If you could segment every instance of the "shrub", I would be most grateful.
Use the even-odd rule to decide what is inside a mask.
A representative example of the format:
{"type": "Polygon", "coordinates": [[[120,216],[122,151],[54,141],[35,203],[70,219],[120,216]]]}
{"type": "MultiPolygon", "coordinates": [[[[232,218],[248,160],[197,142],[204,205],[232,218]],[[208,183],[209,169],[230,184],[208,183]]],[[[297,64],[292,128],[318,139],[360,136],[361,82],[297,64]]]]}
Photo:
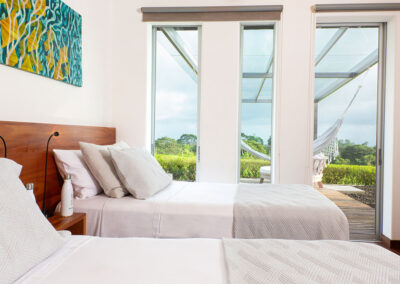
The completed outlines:
{"type": "Polygon", "coordinates": [[[196,156],[189,156],[167,155],[163,155],[159,154],[161,155],[156,155],[156,158],[165,171],[173,175],[174,180],[195,181],[196,177],[196,156]]]}
{"type": "MultiPolygon", "coordinates": [[[[196,177],[196,156],[167,155],[157,154],[156,158],[165,171],[173,175],[174,180],[195,181],[196,177]]],[[[241,159],[241,178],[260,178],[260,168],[263,166],[270,165],[270,162],[257,159],[248,159],[241,159]]]]}
{"type": "Polygon", "coordinates": [[[258,159],[243,159],[242,157],[241,162],[241,178],[260,178],[260,168],[264,166],[270,165],[270,163],[271,162],[258,159]]]}
{"type": "Polygon", "coordinates": [[[360,185],[376,185],[376,168],[373,166],[367,166],[345,165],[328,165],[324,170],[323,175],[322,182],[326,184],[337,184],[360,185]]]}

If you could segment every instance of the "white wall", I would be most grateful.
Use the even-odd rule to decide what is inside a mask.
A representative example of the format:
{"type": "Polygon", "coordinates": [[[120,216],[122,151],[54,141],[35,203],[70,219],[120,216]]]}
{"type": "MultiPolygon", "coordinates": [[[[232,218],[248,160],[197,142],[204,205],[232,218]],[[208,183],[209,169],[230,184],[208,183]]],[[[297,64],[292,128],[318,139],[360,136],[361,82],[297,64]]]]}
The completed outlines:
{"type": "MultiPolygon", "coordinates": [[[[312,30],[310,25],[312,20],[310,5],[307,0],[300,1],[276,1],[276,4],[285,4],[285,11],[281,24],[281,50],[278,51],[282,59],[279,77],[280,90],[277,101],[281,103],[281,107],[277,109],[278,126],[276,130],[276,140],[280,142],[275,154],[277,159],[276,182],[293,183],[311,183],[311,139],[312,118],[309,114],[312,106],[309,75],[311,58],[310,45],[312,30]]],[[[239,23],[236,24],[237,34],[231,34],[237,38],[226,38],[228,34],[219,29],[217,23],[204,24],[204,29],[215,24],[215,30],[203,30],[203,47],[211,48],[214,43],[208,43],[205,37],[225,39],[220,44],[224,46],[223,52],[211,60],[203,53],[202,68],[201,99],[202,117],[200,122],[201,138],[201,152],[200,179],[218,181],[237,182],[238,137],[239,121],[234,115],[238,114],[240,90],[238,82],[239,52],[239,23]],[[216,69],[222,70],[216,62],[223,62],[225,73],[223,80],[213,81],[213,87],[209,85],[216,69]],[[213,146],[207,143],[206,137],[216,137],[223,140],[222,134],[227,134],[223,143],[218,142],[213,146]],[[219,93],[216,106],[211,104],[217,91],[226,89],[230,92],[219,93]],[[228,48],[228,42],[237,41],[237,46],[228,48]],[[218,129],[209,126],[212,120],[219,125],[218,129]],[[225,171],[218,176],[215,172],[216,168],[225,171]],[[214,67],[206,66],[214,60],[214,67]],[[211,76],[203,70],[208,67],[211,76]],[[220,160],[214,155],[226,157],[220,160]],[[215,131],[222,131],[217,137],[215,131]],[[227,86],[227,80],[232,83],[227,86]],[[211,91],[206,93],[205,88],[211,91]],[[205,112],[208,117],[204,117],[205,112]]],[[[114,85],[113,121],[118,130],[118,136],[137,146],[149,145],[148,122],[150,118],[149,107],[150,85],[148,81],[150,43],[148,36],[149,24],[141,21],[140,6],[164,6],[168,4],[163,1],[138,1],[120,0],[114,2],[114,27],[113,32],[114,42],[122,41],[124,43],[114,45],[114,85]]],[[[264,5],[265,1],[223,1],[218,1],[218,5],[264,5]]],[[[207,0],[205,1],[191,1],[190,5],[215,5],[215,1],[207,0]]],[[[186,6],[188,1],[177,0],[167,2],[171,6],[186,6]]]]}
{"type": "MultiPolygon", "coordinates": [[[[278,49],[276,110],[275,141],[275,182],[288,183],[311,183],[311,165],[313,117],[313,72],[315,16],[311,11],[311,5],[318,3],[349,3],[345,0],[312,0],[277,0],[270,4],[264,1],[224,0],[217,1],[209,0],[192,0],[189,5],[198,6],[223,5],[250,5],[283,4],[284,10],[278,29],[278,49]]],[[[117,127],[119,138],[127,140],[130,144],[138,146],[150,145],[150,116],[150,85],[149,81],[150,67],[150,51],[149,24],[141,21],[140,8],[146,6],[188,6],[188,1],[182,0],[163,1],[159,0],[119,0],[113,2],[114,16],[113,41],[117,44],[113,45],[113,123],[117,127]]],[[[202,155],[200,180],[234,182],[237,178],[237,160],[230,156],[237,155],[238,140],[234,138],[238,130],[239,120],[233,116],[239,109],[237,77],[233,78],[238,66],[239,57],[237,48],[226,48],[224,42],[220,40],[222,47],[212,47],[210,43],[203,43],[203,76],[201,86],[201,119],[200,123],[202,155]],[[208,83],[217,71],[211,67],[212,61],[205,58],[204,52],[211,54],[212,48],[219,49],[224,48],[223,58],[217,58],[215,62],[226,64],[225,68],[228,72],[219,83],[214,81],[212,87],[208,83]],[[224,94],[211,104],[211,96],[227,86],[222,86],[230,77],[233,81],[229,88],[233,99],[227,99],[228,95],[224,94]],[[217,141],[213,147],[205,141],[207,137],[216,137],[217,141]],[[218,131],[229,139],[225,139],[223,148],[218,131]],[[218,128],[213,127],[212,121],[217,122],[218,128]],[[215,158],[224,156],[224,160],[215,158]]],[[[400,240],[400,208],[395,205],[400,203],[400,175],[394,174],[400,170],[400,151],[398,150],[400,142],[400,116],[394,109],[400,109],[398,97],[399,85],[393,81],[392,94],[388,103],[388,117],[392,120],[386,125],[391,128],[387,133],[386,169],[385,176],[384,203],[388,205],[384,209],[384,232],[389,237],[400,240]]],[[[216,27],[212,32],[210,28],[212,24],[208,23],[203,26],[203,37],[217,38],[220,32],[223,40],[227,36],[218,27],[234,28],[233,24],[226,23],[216,27]]],[[[226,43],[232,43],[238,39],[232,29],[226,43]]],[[[399,34],[400,24],[397,19],[393,25],[396,34],[399,34]]],[[[373,3],[377,1],[368,1],[352,0],[353,3],[373,3]]],[[[400,64],[394,63],[396,71],[394,75],[397,79],[400,64]]],[[[398,51],[400,37],[393,44],[398,51]]],[[[393,57],[398,63],[399,57],[395,53],[393,57]]],[[[394,13],[394,18],[399,17],[399,13],[394,13]]]]}
{"type": "Polygon", "coordinates": [[[80,88],[47,78],[12,68],[4,65],[0,65],[0,120],[69,124],[90,125],[110,126],[112,121],[112,89],[111,74],[112,70],[111,59],[112,45],[110,35],[112,31],[111,20],[111,0],[64,0],[66,4],[82,15],[83,19],[82,35],[83,39],[83,87],[80,88]]]}
{"type": "Polygon", "coordinates": [[[238,59],[240,58],[240,24],[237,22],[222,22],[218,23],[203,23],[202,28],[201,66],[200,123],[200,132],[201,160],[198,168],[199,174],[198,181],[205,181],[235,183],[238,179],[238,156],[239,114],[240,64],[238,59]],[[221,35],[224,35],[222,42],[221,35]],[[225,54],[228,56],[220,56],[225,54]],[[215,78],[218,78],[217,83],[215,78]]]}

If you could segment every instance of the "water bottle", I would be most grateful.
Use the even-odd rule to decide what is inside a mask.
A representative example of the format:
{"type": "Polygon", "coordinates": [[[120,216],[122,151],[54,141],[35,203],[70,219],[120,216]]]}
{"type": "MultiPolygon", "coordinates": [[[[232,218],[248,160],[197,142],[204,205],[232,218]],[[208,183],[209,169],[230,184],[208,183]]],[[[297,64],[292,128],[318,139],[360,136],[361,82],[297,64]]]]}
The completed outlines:
{"type": "Polygon", "coordinates": [[[73,213],[73,187],[71,181],[70,175],[66,174],[65,178],[61,193],[61,216],[66,217],[71,216],[73,213]]]}
{"type": "Polygon", "coordinates": [[[36,202],[36,199],[34,193],[34,185],[33,183],[30,183],[26,184],[26,189],[28,193],[35,202],[36,202]]]}

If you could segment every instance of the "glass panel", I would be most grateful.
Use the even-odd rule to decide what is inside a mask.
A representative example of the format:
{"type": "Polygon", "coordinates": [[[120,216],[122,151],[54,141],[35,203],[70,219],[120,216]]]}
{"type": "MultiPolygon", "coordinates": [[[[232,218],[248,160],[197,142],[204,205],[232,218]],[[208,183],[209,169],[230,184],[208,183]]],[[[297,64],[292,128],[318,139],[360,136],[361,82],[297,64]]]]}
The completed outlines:
{"type": "MultiPolygon", "coordinates": [[[[352,78],[315,78],[315,98],[319,100],[315,103],[314,128],[315,145],[326,145],[325,148],[318,150],[314,149],[314,186],[340,207],[350,222],[350,239],[355,240],[375,240],[377,235],[376,228],[376,204],[377,184],[376,180],[377,134],[378,80],[378,63],[373,65],[365,65],[361,73],[352,78]],[[328,167],[319,166],[323,163],[324,159],[328,159],[328,167]]],[[[354,70],[370,54],[379,48],[379,27],[348,27],[346,31],[316,68],[316,72],[338,72],[343,73],[354,70]]],[[[318,28],[316,46],[322,46],[324,41],[332,35],[332,29],[318,28]]],[[[317,58],[318,50],[315,55],[317,58]]]]}
{"type": "Polygon", "coordinates": [[[271,78],[267,78],[262,86],[264,79],[243,78],[242,82],[242,99],[256,99],[258,94],[258,99],[271,99],[272,97],[272,82],[273,82],[271,78]],[[261,87],[262,87],[260,94],[259,92],[261,87]]]}
{"type": "Polygon", "coordinates": [[[274,30],[269,27],[263,29],[259,28],[252,29],[249,27],[244,30],[243,35],[243,63],[243,73],[263,73],[267,72],[267,70],[271,56],[273,55],[274,49],[274,30]]]}
{"type": "MultiPolygon", "coordinates": [[[[368,28],[360,28],[357,27],[353,28],[348,28],[343,35],[323,59],[316,67],[316,72],[346,72],[353,71],[354,67],[370,54],[378,48],[379,34],[379,28],[374,27],[368,28]]],[[[326,32],[330,33],[331,29],[320,28],[319,31],[317,41],[318,42],[319,38],[323,38],[322,33],[326,32]]]]}
{"type": "Polygon", "coordinates": [[[326,78],[316,78],[315,81],[315,100],[319,100],[324,97],[331,94],[333,92],[340,86],[344,84],[345,82],[349,80],[349,79],[326,78]]]}
{"type": "Polygon", "coordinates": [[[188,62],[192,62],[196,70],[198,63],[198,28],[168,28],[168,38],[161,28],[153,30],[156,34],[156,40],[155,44],[156,52],[154,59],[156,63],[155,78],[156,78],[154,94],[154,155],[167,172],[172,173],[175,180],[181,180],[194,181],[196,177],[197,122],[197,111],[198,95],[197,76],[196,72],[188,62]],[[183,168],[188,169],[184,171],[178,170],[183,168]]]}
{"type": "MultiPolygon", "coordinates": [[[[251,150],[241,150],[240,175],[241,182],[254,183],[260,183],[260,178],[269,183],[271,180],[271,165],[270,158],[271,154],[272,124],[272,108],[273,78],[242,78],[242,101],[241,128],[241,139],[251,150]],[[271,102],[259,101],[269,99],[271,102]],[[258,97],[258,102],[254,100],[258,97]],[[254,102],[248,101],[250,99],[254,102]]],[[[242,59],[243,73],[265,73],[267,69],[274,52],[274,30],[269,27],[257,27],[245,26],[242,32],[242,59]]],[[[269,73],[273,73],[273,64],[271,64],[269,73]]]]}
{"type": "Polygon", "coordinates": [[[317,29],[316,32],[316,55],[318,56],[322,50],[323,50],[330,40],[336,33],[339,29],[337,28],[325,28],[323,29],[317,29]]]}

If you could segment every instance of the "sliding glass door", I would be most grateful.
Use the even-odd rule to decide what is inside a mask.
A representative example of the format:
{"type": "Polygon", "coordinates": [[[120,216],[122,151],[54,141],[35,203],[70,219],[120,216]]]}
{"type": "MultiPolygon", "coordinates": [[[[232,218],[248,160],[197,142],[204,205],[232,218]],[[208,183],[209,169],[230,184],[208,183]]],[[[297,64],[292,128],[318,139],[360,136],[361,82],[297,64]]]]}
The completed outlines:
{"type": "Polygon", "coordinates": [[[192,27],[158,26],[153,28],[153,61],[152,96],[152,151],[156,158],[167,172],[173,175],[174,180],[181,180],[192,181],[196,180],[197,149],[198,133],[198,101],[199,49],[200,27],[192,27]]]}
{"type": "Polygon", "coordinates": [[[271,158],[273,113],[274,73],[274,54],[275,38],[274,25],[243,25],[241,33],[242,47],[242,76],[241,111],[240,164],[240,181],[246,183],[271,182],[271,158]]]}
{"type": "Polygon", "coordinates": [[[351,239],[366,240],[375,240],[379,234],[379,190],[381,171],[382,122],[383,82],[384,49],[385,27],[381,24],[322,24],[317,27],[316,36],[314,119],[314,185],[318,189],[341,208],[349,220],[351,239]]]}

